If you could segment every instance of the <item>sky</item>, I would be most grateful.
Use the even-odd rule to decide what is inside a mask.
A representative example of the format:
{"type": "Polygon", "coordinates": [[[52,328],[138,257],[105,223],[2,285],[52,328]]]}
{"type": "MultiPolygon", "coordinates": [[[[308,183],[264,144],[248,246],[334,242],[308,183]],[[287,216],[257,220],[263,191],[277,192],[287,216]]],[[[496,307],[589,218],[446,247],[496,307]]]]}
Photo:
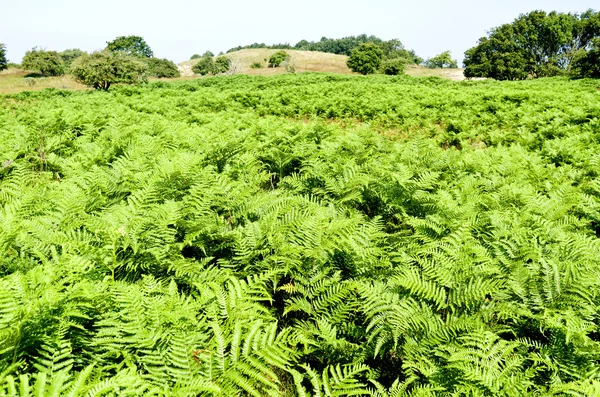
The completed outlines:
{"type": "Polygon", "coordinates": [[[189,59],[191,55],[209,50],[215,53],[237,46],[257,42],[294,44],[302,39],[318,41],[322,37],[337,38],[364,33],[377,36],[385,40],[398,39],[409,49],[413,49],[421,57],[428,58],[449,49],[455,58],[462,62],[464,51],[477,44],[477,40],[493,27],[513,21],[520,14],[535,10],[570,12],[582,12],[590,8],[600,9],[599,0],[506,0],[500,1],[476,0],[366,0],[308,0],[296,1],[274,0],[253,1],[233,0],[224,1],[186,0],[169,1],[161,0],[36,0],[18,1],[0,0],[0,43],[6,44],[8,60],[19,63],[26,51],[36,46],[57,51],[74,48],[90,51],[100,50],[106,46],[106,42],[123,35],[141,35],[153,50],[156,57],[170,59],[178,63],[189,59]]]}

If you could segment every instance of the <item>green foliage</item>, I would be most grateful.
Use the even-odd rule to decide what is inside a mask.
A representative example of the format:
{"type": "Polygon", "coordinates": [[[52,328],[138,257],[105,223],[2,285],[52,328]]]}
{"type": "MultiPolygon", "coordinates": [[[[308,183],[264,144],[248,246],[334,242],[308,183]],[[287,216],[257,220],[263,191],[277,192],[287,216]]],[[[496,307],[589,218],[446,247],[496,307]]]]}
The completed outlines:
{"type": "Polygon", "coordinates": [[[4,44],[0,43],[0,71],[6,70],[8,67],[8,61],[6,55],[6,47],[4,44]]]}
{"type": "Polygon", "coordinates": [[[587,51],[583,50],[578,51],[574,57],[573,63],[572,74],[574,77],[581,78],[589,77],[590,78],[600,78],[600,37],[591,41],[591,48],[587,51]]]}
{"type": "Polygon", "coordinates": [[[375,73],[380,68],[382,60],[384,54],[380,47],[372,43],[365,43],[352,50],[351,54],[347,62],[347,65],[352,71],[360,73],[364,75],[375,73]]]}
{"type": "Polygon", "coordinates": [[[180,76],[179,70],[177,66],[174,62],[167,59],[149,58],[145,61],[148,65],[148,75],[153,77],[162,78],[175,78],[180,76]]]}
{"type": "Polygon", "coordinates": [[[458,68],[458,64],[456,60],[452,59],[450,51],[446,51],[433,57],[425,61],[425,66],[429,68],[458,68]]]}
{"type": "Polygon", "coordinates": [[[107,51],[102,51],[84,55],[75,60],[71,68],[71,73],[77,82],[102,90],[108,90],[112,84],[134,84],[146,82],[148,65],[134,58],[123,55],[119,53],[111,53],[107,51]]]}
{"type": "Polygon", "coordinates": [[[13,95],[0,102],[0,348],[0,395],[11,396],[432,396],[595,396],[599,391],[600,231],[599,139],[600,115],[595,81],[558,78],[507,83],[494,81],[455,82],[432,78],[306,74],[269,77],[231,76],[112,88],[109,92],[47,90],[13,95]]]}
{"type": "Polygon", "coordinates": [[[39,71],[42,76],[59,76],[65,74],[65,66],[58,52],[54,51],[48,51],[37,48],[33,48],[32,50],[26,52],[21,65],[24,70],[39,71]]]}
{"type": "Polygon", "coordinates": [[[290,57],[288,53],[284,51],[277,51],[269,57],[268,61],[269,67],[273,67],[274,68],[280,66],[283,62],[287,61],[290,57]]]}
{"type": "Polygon", "coordinates": [[[197,63],[192,66],[192,71],[197,74],[203,75],[213,74],[215,70],[215,66],[213,58],[208,56],[203,56],[197,63]]]}
{"type": "Polygon", "coordinates": [[[381,65],[381,70],[384,74],[389,75],[400,75],[404,73],[406,66],[406,60],[402,58],[396,58],[392,59],[388,59],[383,61],[381,65]]]}
{"type": "Polygon", "coordinates": [[[566,14],[554,12],[535,11],[519,16],[513,23],[500,26],[491,30],[489,36],[480,39],[478,45],[465,52],[465,77],[489,77],[501,80],[519,80],[531,77],[535,78],[553,76],[564,74],[572,68],[574,59],[586,59],[581,53],[589,50],[594,39],[600,37],[600,13],[589,10],[581,14],[566,14]]]}
{"type": "Polygon", "coordinates": [[[228,57],[224,56],[219,56],[215,59],[214,64],[214,69],[213,74],[225,73],[229,71],[231,67],[231,61],[228,57]]]}
{"type": "Polygon", "coordinates": [[[73,61],[79,57],[83,55],[88,54],[87,53],[79,49],[68,49],[59,53],[60,56],[64,64],[67,71],[69,70],[73,61]]]}
{"type": "Polygon", "coordinates": [[[250,66],[250,68],[254,69],[258,69],[263,68],[263,63],[261,62],[253,62],[250,66]]]}
{"type": "Polygon", "coordinates": [[[151,58],[154,56],[151,48],[141,36],[120,36],[115,39],[107,43],[106,49],[110,52],[121,52],[128,56],[143,58],[151,58]]]}

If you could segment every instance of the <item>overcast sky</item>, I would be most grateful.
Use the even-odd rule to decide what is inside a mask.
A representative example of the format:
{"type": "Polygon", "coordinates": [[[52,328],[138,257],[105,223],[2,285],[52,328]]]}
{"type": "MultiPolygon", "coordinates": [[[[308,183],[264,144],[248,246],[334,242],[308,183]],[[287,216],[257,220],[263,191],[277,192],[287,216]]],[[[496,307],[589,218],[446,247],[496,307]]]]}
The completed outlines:
{"type": "Polygon", "coordinates": [[[435,0],[362,0],[303,0],[299,1],[273,0],[253,1],[231,0],[225,1],[179,0],[175,1],[139,0],[0,0],[0,43],[6,43],[9,60],[19,62],[26,51],[36,46],[59,51],[70,48],[78,48],[88,51],[102,49],[107,42],[121,35],[142,35],[153,50],[156,57],[167,58],[179,62],[186,60],[193,54],[210,50],[217,53],[235,46],[261,42],[269,44],[287,42],[294,44],[301,39],[318,40],[323,36],[335,38],[364,33],[387,39],[399,38],[408,49],[414,49],[420,56],[427,58],[449,49],[454,57],[462,61],[463,53],[491,28],[511,21],[519,15],[537,9],[570,12],[581,12],[590,8],[600,9],[599,0],[455,0],[451,1],[435,0]]]}

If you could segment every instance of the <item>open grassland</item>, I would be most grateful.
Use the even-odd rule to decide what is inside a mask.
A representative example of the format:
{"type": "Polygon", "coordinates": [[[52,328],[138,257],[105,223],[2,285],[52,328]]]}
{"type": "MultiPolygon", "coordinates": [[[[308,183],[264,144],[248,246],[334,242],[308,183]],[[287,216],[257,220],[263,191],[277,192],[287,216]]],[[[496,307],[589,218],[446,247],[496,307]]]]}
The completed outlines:
{"type": "Polygon", "coordinates": [[[7,94],[12,94],[24,91],[36,91],[51,88],[65,90],[80,90],[87,89],[87,87],[76,82],[68,75],[56,77],[40,77],[34,73],[17,69],[11,68],[0,73],[0,93],[7,94]]]}
{"type": "Polygon", "coordinates": [[[313,74],[271,76],[228,76],[115,88],[108,92],[50,90],[0,97],[0,337],[0,395],[142,396],[527,396],[599,396],[600,350],[600,95],[595,81],[556,79],[516,82],[456,82],[434,78],[313,74]]]}

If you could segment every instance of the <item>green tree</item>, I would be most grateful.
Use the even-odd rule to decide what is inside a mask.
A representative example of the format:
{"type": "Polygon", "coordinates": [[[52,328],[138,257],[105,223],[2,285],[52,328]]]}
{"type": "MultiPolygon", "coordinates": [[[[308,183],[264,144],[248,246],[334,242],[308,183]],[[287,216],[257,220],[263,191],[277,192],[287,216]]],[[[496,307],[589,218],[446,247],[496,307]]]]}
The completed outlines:
{"type": "Polygon", "coordinates": [[[568,14],[553,12],[535,11],[521,15],[511,23],[492,29],[487,37],[482,37],[476,46],[466,51],[464,63],[466,77],[489,77],[504,80],[544,77],[568,73],[572,66],[575,56],[581,57],[580,51],[588,51],[594,38],[600,37],[600,13],[589,10],[581,14],[568,14]]]}
{"type": "Polygon", "coordinates": [[[39,71],[44,76],[59,76],[65,74],[65,66],[58,52],[54,51],[46,51],[38,48],[34,48],[31,50],[26,52],[22,64],[22,68],[26,70],[39,71]]]}
{"type": "Polygon", "coordinates": [[[278,51],[271,55],[271,56],[268,61],[269,65],[269,66],[274,68],[279,66],[285,61],[289,59],[290,57],[288,53],[284,51],[278,51]]]}
{"type": "Polygon", "coordinates": [[[452,58],[450,51],[444,51],[444,52],[433,57],[425,61],[425,65],[429,68],[458,68],[458,64],[456,60],[452,58]]]}
{"type": "Polygon", "coordinates": [[[382,72],[387,75],[399,75],[403,73],[406,67],[407,60],[404,58],[395,58],[393,59],[388,59],[383,61],[381,67],[382,72]]]}
{"type": "Polygon", "coordinates": [[[380,67],[382,60],[384,54],[380,47],[373,43],[364,43],[352,51],[347,63],[347,65],[352,71],[360,73],[364,75],[375,73],[380,67]]]}
{"type": "Polygon", "coordinates": [[[197,54],[195,54],[191,56],[190,60],[192,60],[201,58],[201,55],[197,54]]]}
{"type": "Polygon", "coordinates": [[[69,69],[73,61],[79,57],[87,53],[79,49],[73,48],[75,49],[68,49],[61,52],[59,54],[65,66],[66,70],[70,70],[69,69]]]}
{"type": "Polygon", "coordinates": [[[150,47],[142,37],[138,36],[121,36],[108,43],[107,41],[107,49],[111,52],[122,52],[129,56],[144,58],[149,58],[153,57],[153,52],[150,47]]]}
{"type": "Polygon", "coordinates": [[[181,76],[179,70],[175,63],[167,59],[150,58],[147,59],[148,69],[148,75],[153,77],[162,78],[173,78],[181,76]]]}
{"type": "Polygon", "coordinates": [[[214,71],[214,66],[215,68],[214,62],[212,57],[207,56],[200,58],[200,60],[192,67],[192,71],[197,74],[204,75],[212,74],[214,71]]]}
{"type": "Polygon", "coordinates": [[[573,63],[572,76],[579,78],[583,78],[587,77],[592,78],[600,78],[600,38],[592,40],[592,45],[589,51],[581,50],[575,56],[573,63]]]}
{"type": "Polygon", "coordinates": [[[232,62],[228,57],[222,56],[218,56],[220,57],[217,57],[214,63],[214,69],[213,73],[215,74],[224,73],[230,70],[232,62]]]}
{"type": "Polygon", "coordinates": [[[6,57],[6,48],[4,44],[0,43],[0,71],[4,70],[8,68],[8,61],[6,57]]]}
{"type": "Polygon", "coordinates": [[[71,73],[76,81],[100,90],[108,90],[112,84],[132,84],[146,82],[148,65],[135,58],[118,53],[112,53],[108,51],[102,51],[89,54],[85,54],[74,61],[71,68],[71,73]]]}

